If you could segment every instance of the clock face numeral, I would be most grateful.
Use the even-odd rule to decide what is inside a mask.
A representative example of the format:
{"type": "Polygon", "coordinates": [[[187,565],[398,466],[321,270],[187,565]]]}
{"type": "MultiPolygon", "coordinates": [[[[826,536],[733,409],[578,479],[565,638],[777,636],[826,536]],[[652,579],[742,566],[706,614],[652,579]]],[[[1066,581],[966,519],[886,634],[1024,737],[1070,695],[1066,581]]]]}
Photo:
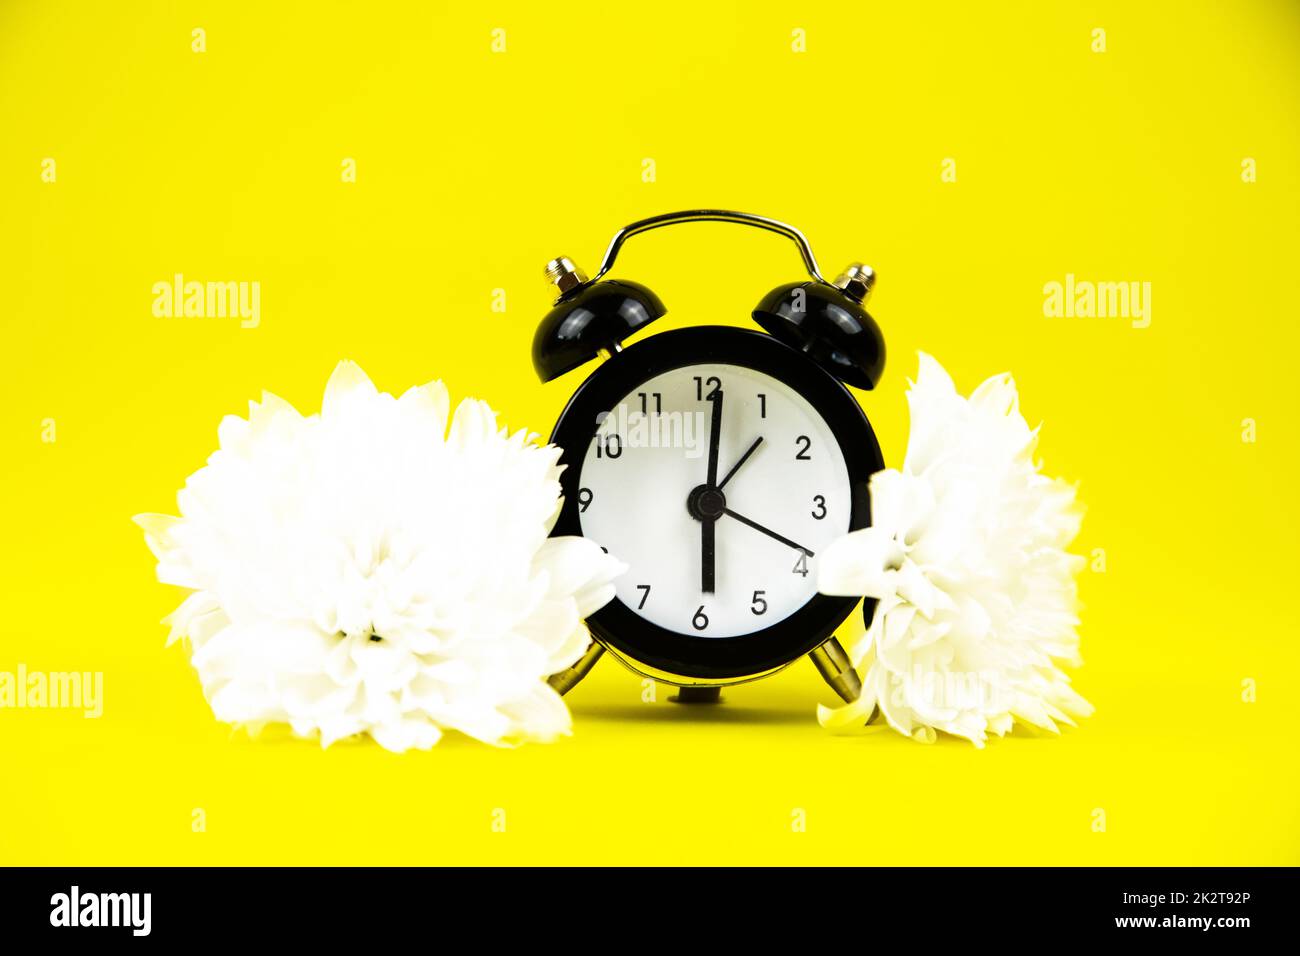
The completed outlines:
{"type": "Polygon", "coordinates": [[[713,401],[721,387],[721,380],[716,376],[710,376],[706,378],[702,376],[698,376],[694,377],[697,401],[713,401]],[[707,387],[708,391],[704,391],[707,387]]]}
{"type": "Polygon", "coordinates": [[[619,459],[623,452],[622,437],[616,433],[610,433],[602,436],[597,436],[595,441],[597,458],[619,459]]]}
{"type": "Polygon", "coordinates": [[[852,500],[849,473],[837,436],[807,398],[775,376],[738,365],[704,363],[679,367],[636,383],[605,414],[576,470],[578,528],[630,567],[615,583],[617,598],[628,611],[665,630],[704,640],[738,639],[777,626],[816,597],[816,556],[848,529],[852,500]],[[707,488],[711,458],[715,461],[714,488],[707,488]]]}

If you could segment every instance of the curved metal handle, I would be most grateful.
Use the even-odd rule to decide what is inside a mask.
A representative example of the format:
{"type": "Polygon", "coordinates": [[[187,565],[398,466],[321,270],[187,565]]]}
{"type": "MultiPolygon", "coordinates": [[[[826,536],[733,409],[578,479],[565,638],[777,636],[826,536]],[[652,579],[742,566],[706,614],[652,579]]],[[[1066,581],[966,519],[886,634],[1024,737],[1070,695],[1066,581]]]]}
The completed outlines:
{"type": "Polygon", "coordinates": [[[827,283],[820,273],[811,248],[803,234],[795,227],[773,219],[735,211],[708,209],[697,209],[664,214],[638,221],[624,227],[615,234],[608,247],[598,272],[591,281],[595,282],[601,278],[611,269],[624,242],[635,235],[665,226],[679,223],[706,221],[729,222],[756,227],[785,236],[790,239],[798,246],[805,267],[811,277],[818,281],[827,283]]]}

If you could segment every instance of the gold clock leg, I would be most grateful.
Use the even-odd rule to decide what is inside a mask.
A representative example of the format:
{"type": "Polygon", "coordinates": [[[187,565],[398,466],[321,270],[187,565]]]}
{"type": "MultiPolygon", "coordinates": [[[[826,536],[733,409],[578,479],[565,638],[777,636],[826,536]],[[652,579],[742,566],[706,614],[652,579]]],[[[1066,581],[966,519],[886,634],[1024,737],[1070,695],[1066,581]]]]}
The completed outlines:
{"type": "Polygon", "coordinates": [[[809,656],[821,675],[844,701],[851,703],[857,699],[861,692],[861,681],[853,667],[847,654],[836,638],[832,637],[822,645],[812,651],[809,656]]]}
{"type": "Polygon", "coordinates": [[[581,658],[567,669],[549,677],[548,684],[561,695],[565,694],[584,678],[603,654],[605,649],[602,645],[593,640],[590,646],[581,658]]]}

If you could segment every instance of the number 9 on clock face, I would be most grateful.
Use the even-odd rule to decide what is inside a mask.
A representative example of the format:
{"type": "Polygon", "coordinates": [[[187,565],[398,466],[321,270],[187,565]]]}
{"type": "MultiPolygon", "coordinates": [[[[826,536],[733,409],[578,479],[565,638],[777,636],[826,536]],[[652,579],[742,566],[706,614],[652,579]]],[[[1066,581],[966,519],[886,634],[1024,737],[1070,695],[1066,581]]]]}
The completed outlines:
{"type": "Polygon", "coordinates": [[[861,409],[843,386],[797,351],[760,333],[707,326],[661,334],[615,355],[584,384],[563,414],[553,439],[564,449],[564,506],[556,533],[579,533],[593,540],[629,566],[616,583],[617,599],[590,620],[595,634],[623,656],[677,676],[720,680],[760,674],[790,661],[825,640],[856,602],[817,594],[818,557],[832,541],[869,521],[868,478],[881,465],[879,448],[861,409]]]}

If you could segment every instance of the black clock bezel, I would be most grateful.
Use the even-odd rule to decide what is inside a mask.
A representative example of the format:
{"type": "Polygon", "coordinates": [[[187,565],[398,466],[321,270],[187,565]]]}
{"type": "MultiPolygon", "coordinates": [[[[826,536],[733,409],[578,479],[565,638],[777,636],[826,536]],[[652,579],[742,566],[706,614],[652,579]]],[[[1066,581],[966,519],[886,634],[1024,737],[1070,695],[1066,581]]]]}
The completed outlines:
{"type": "MultiPolygon", "coordinates": [[[[805,355],[765,333],[727,326],[701,326],[660,333],[634,344],[611,356],[581,384],[562,412],[549,440],[562,449],[560,482],[565,500],[551,535],[582,535],[578,503],[582,462],[597,427],[598,413],[609,412],[639,385],[657,375],[693,364],[737,364],[771,376],[794,388],[822,416],[838,443],[850,476],[850,531],[870,525],[869,478],[884,467],[879,445],[865,412],[844,386],[805,355]]],[[[732,638],[706,638],[668,630],[641,617],[616,597],[586,620],[597,639],[625,657],[667,674],[702,680],[724,680],[758,676],[788,663],[820,646],[852,612],[859,599],[815,594],[803,607],[768,628],[732,638]]],[[[874,610],[874,599],[867,599],[867,620],[874,610]]]]}

